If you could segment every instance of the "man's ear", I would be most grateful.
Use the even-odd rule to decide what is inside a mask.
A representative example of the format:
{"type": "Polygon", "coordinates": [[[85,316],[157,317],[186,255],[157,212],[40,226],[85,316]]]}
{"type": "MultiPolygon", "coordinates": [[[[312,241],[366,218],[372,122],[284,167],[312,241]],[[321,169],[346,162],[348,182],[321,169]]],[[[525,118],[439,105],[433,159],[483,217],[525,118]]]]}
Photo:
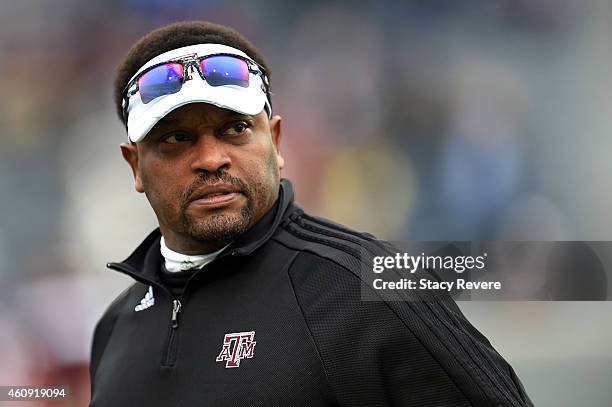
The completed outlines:
{"type": "Polygon", "coordinates": [[[280,152],[280,144],[282,136],[282,128],[281,124],[282,120],[281,116],[275,114],[269,121],[272,140],[276,150],[277,161],[280,170],[284,167],[284,159],[280,152]]]}
{"type": "Polygon", "coordinates": [[[122,155],[125,160],[129,165],[132,171],[134,179],[136,192],[137,191],[141,193],[145,191],[143,187],[138,163],[139,163],[138,149],[135,143],[134,144],[122,143],[120,146],[122,155]]]}

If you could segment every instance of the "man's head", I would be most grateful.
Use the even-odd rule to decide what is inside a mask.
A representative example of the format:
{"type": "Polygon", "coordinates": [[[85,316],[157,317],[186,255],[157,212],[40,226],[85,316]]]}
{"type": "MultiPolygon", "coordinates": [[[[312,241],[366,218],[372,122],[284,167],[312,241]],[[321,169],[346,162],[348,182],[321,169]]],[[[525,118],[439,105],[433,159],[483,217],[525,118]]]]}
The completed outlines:
{"type": "MultiPolygon", "coordinates": [[[[187,254],[205,253],[221,247],[247,230],[273,205],[277,197],[283,160],[280,154],[281,118],[277,116],[270,117],[263,108],[257,113],[248,114],[235,107],[244,105],[244,99],[232,100],[231,95],[241,96],[243,90],[233,85],[211,87],[202,80],[199,88],[191,87],[188,93],[183,89],[176,91],[181,103],[170,102],[175,95],[165,95],[158,98],[168,111],[161,118],[157,116],[145,117],[151,112],[139,95],[135,96],[141,108],[139,122],[149,120],[152,127],[137,138],[132,127],[130,138],[138,141],[121,144],[122,155],[132,168],[136,191],[145,193],[156,214],[167,245],[172,249],[187,254]]],[[[218,44],[231,47],[246,55],[269,73],[265,62],[255,47],[235,31],[223,26],[204,22],[187,22],[173,24],[151,32],[133,46],[118,71],[115,83],[115,100],[120,117],[124,120],[123,91],[128,83],[143,72],[143,67],[159,56],[184,47],[202,44],[218,44]]],[[[190,85],[194,76],[199,74],[191,71],[190,85]]],[[[133,127],[133,117],[127,123],[133,127]]],[[[190,70],[186,64],[185,75],[190,70]]]]}
{"type": "Polygon", "coordinates": [[[126,125],[124,118],[122,105],[124,88],[136,72],[149,61],[160,54],[186,46],[201,44],[220,44],[235,48],[243,52],[264,68],[269,79],[270,70],[260,51],[249,41],[238,32],[229,27],[204,21],[191,21],[171,24],[154,30],[142,37],[131,47],[116,73],[114,84],[114,100],[117,112],[121,121],[126,125]]]}

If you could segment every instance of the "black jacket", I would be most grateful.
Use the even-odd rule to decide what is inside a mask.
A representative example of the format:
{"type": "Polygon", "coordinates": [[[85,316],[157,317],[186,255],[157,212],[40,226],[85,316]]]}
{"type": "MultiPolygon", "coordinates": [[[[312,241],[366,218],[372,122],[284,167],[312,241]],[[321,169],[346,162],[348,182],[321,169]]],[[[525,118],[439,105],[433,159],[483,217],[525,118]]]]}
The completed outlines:
{"type": "Polygon", "coordinates": [[[109,267],[132,276],[136,281],[113,302],[96,326],[91,355],[91,407],[268,406],[532,406],[512,369],[477,330],[468,322],[453,301],[426,302],[362,301],[360,273],[361,249],[381,250],[382,245],[370,236],[306,214],[294,203],[292,185],[283,179],[277,204],[266,216],[190,279],[181,298],[175,299],[159,278],[161,263],[159,230],[154,231],[123,263],[110,263],[109,267]],[[136,312],[151,285],[155,302],[136,312]]]}

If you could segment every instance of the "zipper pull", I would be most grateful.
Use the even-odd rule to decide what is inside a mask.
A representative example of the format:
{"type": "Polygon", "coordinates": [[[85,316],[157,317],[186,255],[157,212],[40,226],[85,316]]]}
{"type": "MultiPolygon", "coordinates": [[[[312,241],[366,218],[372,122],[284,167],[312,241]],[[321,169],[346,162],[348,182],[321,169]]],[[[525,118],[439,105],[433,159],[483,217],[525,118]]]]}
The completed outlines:
{"type": "Polygon", "coordinates": [[[178,328],[178,314],[180,313],[181,309],[181,304],[180,300],[174,299],[173,301],[172,320],[172,328],[174,329],[178,328]]]}

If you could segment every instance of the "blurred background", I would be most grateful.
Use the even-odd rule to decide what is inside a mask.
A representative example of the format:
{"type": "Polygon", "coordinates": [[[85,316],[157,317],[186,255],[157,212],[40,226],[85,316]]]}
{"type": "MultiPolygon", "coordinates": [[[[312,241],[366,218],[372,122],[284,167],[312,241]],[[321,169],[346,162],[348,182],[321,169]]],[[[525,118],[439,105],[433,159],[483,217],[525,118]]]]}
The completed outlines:
{"type": "MultiPolygon", "coordinates": [[[[0,321],[0,385],[70,385],[72,401],[33,405],[85,406],[89,401],[88,359],[93,327],[113,298],[132,282],[127,276],[105,269],[106,261],[122,261],[157,223],[144,197],[134,191],[130,170],[121,158],[118,145],[127,139],[112,102],[113,72],[133,42],[153,28],[183,19],[204,19],[233,26],[253,41],[263,52],[271,66],[275,111],[284,117],[282,148],[287,164],[284,176],[295,182],[298,203],[310,211],[389,240],[612,240],[612,159],[612,3],[607,0],[532,0],[310,1],[254,0],[238,2],[213,0],[99,0],[0,0],[0,321]]],[[[536,406],[612,406],[612,304],[608,302],[462,302],[460,307],[517,371],[536,406]]]]}

